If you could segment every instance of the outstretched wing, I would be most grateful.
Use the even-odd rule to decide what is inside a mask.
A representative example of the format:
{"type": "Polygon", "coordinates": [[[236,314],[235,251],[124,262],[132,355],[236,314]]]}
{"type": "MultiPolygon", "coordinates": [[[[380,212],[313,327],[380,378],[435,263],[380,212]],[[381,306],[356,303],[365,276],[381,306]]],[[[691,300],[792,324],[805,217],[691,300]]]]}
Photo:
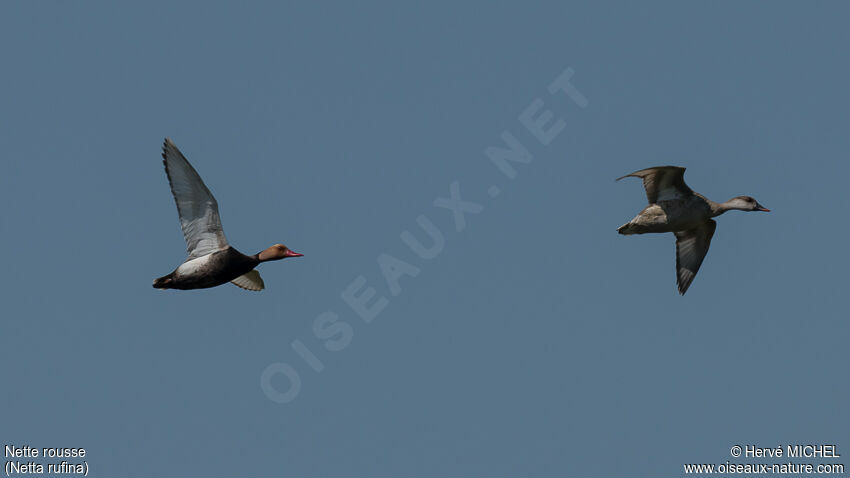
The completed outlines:
{"type": "Polygon", "coordinates": [[[177,208],[190,259],[204,256],[210,253],[229,247],[221,226],[217,202],[203,182],[199,175],[171,140],[166,138],[163,147],[163,161],[177,208]]]}
{"type": "Polygon", "coordinates": [[[708,251],[710,243],[716,228],[716,221],[710,220],[698,227],[687,231],[674,232],[677,239],[676,246],[677,261],[676,259],[677,279],[678,289],[681,295],[684,295],[695,277],[708,251]]]}
{"type": "Polygon", "coordinates": [[[662,166],[644,169],[616,179],[618,181],[626,177],[637,177],[642,179],[648,200],[650,204],[665,200],[683,199],[693,195],[693,191],[685,183],[683,177],[686,168],[671,166],[662,166]]]}
{"type": "Polygon", "coordinates": [[[253,270],[230,281],[235,285],[243,289],[254,291],[260,291],[264,289],[264,282],[257,270],[253,270]]]}

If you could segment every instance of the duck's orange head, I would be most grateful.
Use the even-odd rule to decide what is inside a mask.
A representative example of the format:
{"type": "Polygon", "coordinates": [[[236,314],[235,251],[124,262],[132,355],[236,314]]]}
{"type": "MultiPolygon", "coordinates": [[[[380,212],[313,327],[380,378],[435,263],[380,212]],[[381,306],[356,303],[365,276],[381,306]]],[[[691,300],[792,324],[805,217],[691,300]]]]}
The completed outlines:
{"type": "Polygon", "coordinates": [[[280,260],[289,257],[300,257],[304,255],[291,250],[286,246],[282,244],[276,244],[264,250],[258,254],[258,257],[261,262],[267,261],[280,260]]]}

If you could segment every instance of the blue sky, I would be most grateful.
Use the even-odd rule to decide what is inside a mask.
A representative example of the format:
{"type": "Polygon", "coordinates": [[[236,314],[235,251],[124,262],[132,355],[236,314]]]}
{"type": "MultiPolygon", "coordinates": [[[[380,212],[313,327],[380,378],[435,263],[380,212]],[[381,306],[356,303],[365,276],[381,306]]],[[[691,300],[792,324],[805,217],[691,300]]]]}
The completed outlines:
{"type": "MultiPolygon", "coordinates": [[[[3,312],[0,355],[4,362],[2,443],[86,448],[92,476],[545,476],[639,476],[680,474],[684,463],[725,463],[731,446],[830,443],[849,447],[846,306],[847,116],[850,111],[847,6],[841,3],[552,2],[304,3],[148,2],[14,3],[1,6],[0,213],[3,312]],[[153,290],[150,282],[184,260],[185,246],[158,152],[164,136],[173,138],[217,197],[227,238],[246,254],[280,241],[306,256],[259,267],[268,288],[257,295],[231,286],[188,292],[153,290]],[[716,201],[751,194],[773,213],[722,215],[708,257],[686,297],[676,294],[673,235],[621,236],[615,230],[646,205],[639,180],[613,182],[630,171],[661,164],[685,165],[688,185],[716,201]],[[260,377],[273,364],[288,364],[301,384],[288,403],[273,402],[260,377]],[[359,278],[388,304],[367,324],[341,296],[359,278]],[[504,147],[505,131],[532,156],[508,179],[487,156],[487,148],[504,147]],[[539,100],[533,119],[545,111],[564,125],[547,145],[529,132],[520,116],[539,100]],[[443,237],[442,249],[429,260],[416,255],[401,236],[407,230],[427,245],[420,215],[443,237]],[[462,199],[478,205],[459,228],[450,209],[434,205],[456,183],[462,199]],[[328,344],[313,328],[329,311],[346,340],[328,344]],[[548,88],[566,70],[587,105],[548,88]],[[382,273],[379,256],[405,270],[394,292],[382,273]]],[[[268,386],[283,392],[292,384],[277,373],[268,386]]]]}

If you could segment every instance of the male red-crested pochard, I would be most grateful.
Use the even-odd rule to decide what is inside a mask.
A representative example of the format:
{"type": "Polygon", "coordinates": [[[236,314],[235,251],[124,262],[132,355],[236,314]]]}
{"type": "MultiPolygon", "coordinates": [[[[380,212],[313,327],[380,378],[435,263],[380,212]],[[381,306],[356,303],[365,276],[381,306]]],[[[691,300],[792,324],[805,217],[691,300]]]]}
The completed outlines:
{"type": "Polygon", "coordinates": [[[264,283],[258,271],[253,270],[259,263],[293,257],[302,257],[281,244],[276,244],[255,255],[244,255],[229,245],[223,232],[217,202],[198,174],[171,140],[167,137],[164,142],[162,156],[172,193],[175,200],[184,237],[187,243],[188,259],[169,274],[154,280],[153,287],[160,289],[194,289],[214,287],[229,282],[247,290],[258,291],[264,289],[264,283]]]}
{"type": "Polygon", "coordinates": [[[683,177],[686,168],[671,166],[661,166],[640,170],[617,179],[618,181],[626,177],[637,177],[642,179],[649,205],[628,223],[618,228],[618,232],[624,235],[673,232],[676,237],[676,256],[677,281],[679,293],[684,295],[698,271],[709,248],[711,240],[716,228],[716,223],[712,218],[731,210],[770,212],[750,196],[739,196],[722,203],[716,203],[693,191],[685,183],[683,177]]]}

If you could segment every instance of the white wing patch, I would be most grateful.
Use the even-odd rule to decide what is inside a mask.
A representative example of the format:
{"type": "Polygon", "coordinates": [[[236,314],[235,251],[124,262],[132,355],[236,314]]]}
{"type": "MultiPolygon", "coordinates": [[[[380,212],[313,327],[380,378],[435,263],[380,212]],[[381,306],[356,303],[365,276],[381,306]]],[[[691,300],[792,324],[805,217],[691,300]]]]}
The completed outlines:
{"type": "Polygon", "coordinates": [[[256,291],[260,291],[264,289],[264,282],[257,270],[253,270],[243,275],[238,277],[231,281],[234,285],[247,290],[256,291]]]}

